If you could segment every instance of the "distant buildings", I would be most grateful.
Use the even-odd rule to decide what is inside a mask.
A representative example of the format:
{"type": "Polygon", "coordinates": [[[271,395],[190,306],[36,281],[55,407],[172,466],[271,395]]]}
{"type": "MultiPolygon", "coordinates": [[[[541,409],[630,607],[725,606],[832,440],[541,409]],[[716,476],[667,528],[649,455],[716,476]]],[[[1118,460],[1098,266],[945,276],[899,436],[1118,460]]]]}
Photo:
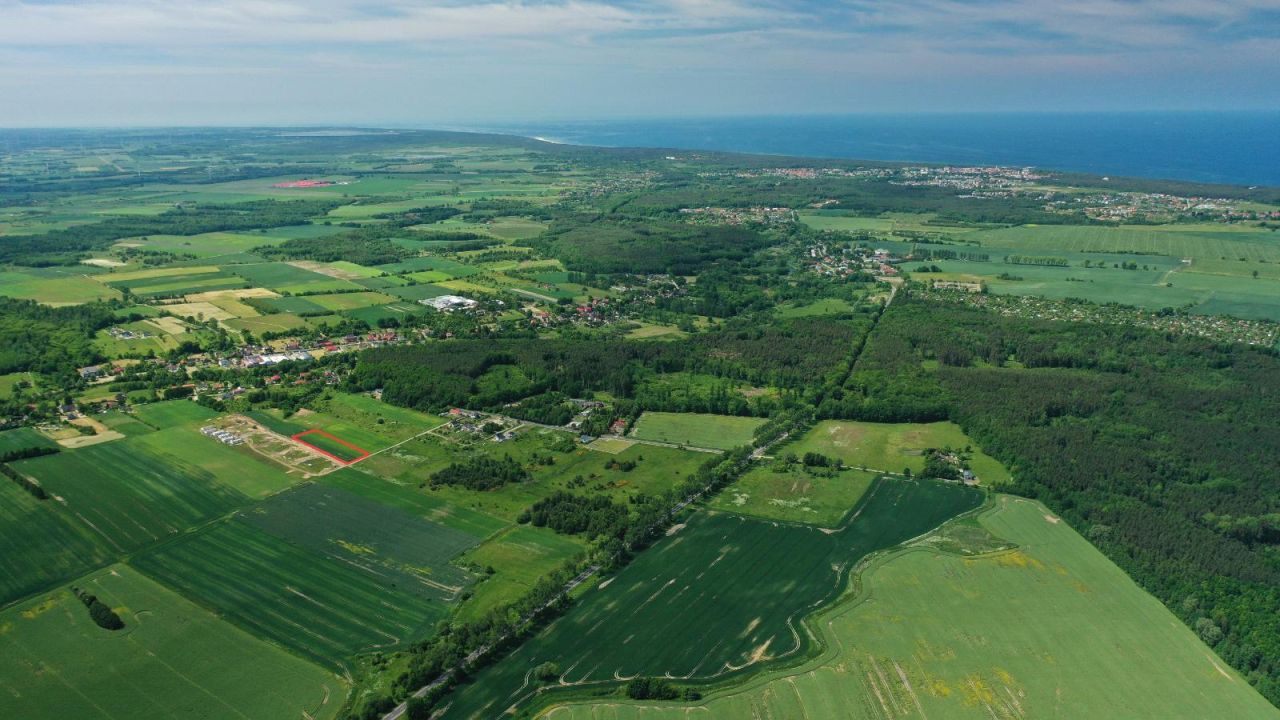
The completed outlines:
{"type": "Polygon", "coordinates": [[[470,309],[478,306],[479,302],[464,297],[453,295],[443,295],[438,297],[423,299],[418,302],[441,312],[449,312],[460,309],[470,309]]]}

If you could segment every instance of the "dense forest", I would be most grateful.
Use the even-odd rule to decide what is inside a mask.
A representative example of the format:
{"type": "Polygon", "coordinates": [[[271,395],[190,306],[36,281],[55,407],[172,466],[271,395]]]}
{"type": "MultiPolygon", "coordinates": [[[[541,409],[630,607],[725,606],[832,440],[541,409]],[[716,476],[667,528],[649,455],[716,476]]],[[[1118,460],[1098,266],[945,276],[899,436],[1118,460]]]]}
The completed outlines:
{"type": "Polygon", "coordinates": [[[303,224],[341,204],[336,201],[310,200],[277,201],[265,200],[225,205],[209,204],[181,205],[158,215],[134,215],[115,217],[96,223],[73,226],[39,235],[7,237],[0,247],[0,264],[16,264],[36,267],[77,263],[87,251],[105,249],[120,239],[162,234],[175,235],[193,235],[210,232],[235,231],[303,224]]]}
{"type": "Polygon", "coordinates": [[[89,365],[101,359],[101,355],[92,343],[94,332],[111,324],[141,318],[116,315],[117,307],[111,304],[97,303],[54,308],[31,301],[0,297],[0,373],[27,371],[56,375],[72,375],[75,368],[89,365]]]}
{"type": "Polygon", "coordinates": [[[840,367],[871,325],[871,315],[854,315],[852,319],[804,318],[777,321],[762,327],[745,324],[670,342],[627,341],[590,335],[581,338],[539,339],[454,340],[432,345],[376,349],[364,354],[348,381],[350,389],[364,391],[382,388],[385,401],[432,412],[456,405],[480,410],[493,409],[530,397],[513,414],[540,421],[560,419],[564,414],[563,397],[582,397],[601,390],[619,398],[644,400],[643,409],[685,411],[694,407],[765,416],[776,406],[766,398],[733,400],[722,394],[716,403],[694,405],[687,396],[675,396],[648,385],[646,393],[637,391],[657,373],[692,372],[788,391],[793,395],[815,392],[815,382],[842,371],[840,367]]]}
{"type": "Polygon", "coordinates": [[[1134,578],[1163,601],[1273,702],[1280,701],[1280,533],[1275,532],[1280,503],[1274,451],[1280,444],[1280,358],[1274,352],[1121,326],[1089,325],[1019,319],[952,305],[930,304],[905,297],[886,312],[840,396],[823,403],[824,415],[885,420],[953,419],[988,452],[1006,464],[1015,478],[1007,490],[1040,499],[1075,525],[1134,578]]]}
{"type": "Polygon", "coordinates": [[[651,219],[628,219],[617,215],[606,218],[581,217],[558,220],[547,233],[531,242],[533,246],[561,260],[570,270],[597,273],[669,273],[677,275],[691,275],[718,261],[742,259],[770,243],[765,236],[748,228],[723,226],[700,226],[657,222],[651,219]]]}

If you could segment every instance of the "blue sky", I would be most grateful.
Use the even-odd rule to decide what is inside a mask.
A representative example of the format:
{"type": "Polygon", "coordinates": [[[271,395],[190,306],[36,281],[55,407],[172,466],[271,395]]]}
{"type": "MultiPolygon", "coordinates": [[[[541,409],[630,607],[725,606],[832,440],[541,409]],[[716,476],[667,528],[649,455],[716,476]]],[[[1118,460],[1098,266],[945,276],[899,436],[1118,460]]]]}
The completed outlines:
{"type": "Polygon", "coordinates": [[[1280,109],[1280,0],[796,0],[602,0],[361,2],[345,0],[0,0],[0,126],[336,123],[440,124],[613,117],[815,113],[1211,109],[1280,109]]]}

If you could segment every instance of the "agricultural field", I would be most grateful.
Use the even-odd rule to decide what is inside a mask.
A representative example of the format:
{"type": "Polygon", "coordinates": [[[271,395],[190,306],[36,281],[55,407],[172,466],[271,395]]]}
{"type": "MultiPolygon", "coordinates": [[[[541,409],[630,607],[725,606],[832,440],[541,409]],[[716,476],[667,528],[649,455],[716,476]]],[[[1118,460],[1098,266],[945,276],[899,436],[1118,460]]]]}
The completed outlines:
{"type": "Polygon", "coordinates": [[[44,276],[37,274],[34,269],[0,271],[0,295],[22,299],[28,299],[54,306],[70,305],[102,300],[107,300],[122,297],[117,290],[103,285],[88,275],[44,276]]]}
{"type": "Polygon", "coordinates": [[[169,400],[135,406],[134,413],[139,420],[157,429],[163,429],[179,425],[189,425],[206,421],[216,416],[217,412],[189,400],[169,400]]]}
{"type": "Polygon", "coordinates": [[[9,430],[0,431],[0,458],[15,453],[35,448],[42,448],[57,449],[57,444],[46,436],[35,429],[30,427],[22,427],[9,430]]]}
{"type": "Polygon", "coordinates": [[[880,480],[865,494],[860,513],[834,534],[801,525],[770,523],[733,514],[698,513],[618,573],[579,598],[575,608],[495,665],[478,672],[473,682],[459,687],[445,713],[445,718],[487,718],[535,694],[528,677],[530,668],[545,662],[555,662],[569,691],[642,675],[722,680],[772,660],[793,660],[812,650],[809,641],[795,630],[797,621],[842,593],[853,565],[866,554],[895,545],[933,529],[951,517],[981,505],[983,495],[974,489],[925,481],[880,480]],[[679,638],[680,642],[654,642],[655,638],[679,638]]]}
{"type": "Polygon", "coordinates": [[[232,520],[217,524],[135,556],[131,563],[143,572],[190,597],[254,635],[271,640],[326,667],[338,670],[355,653],[398,648],[429,635],[436,622],[448,615],[448,605],[439,599],[435,590],[414,585],[393,586],[366,570],[302,546],[285,543],[246,520],[232,520]]]}
{"type": "Polygon", "coordinates": [[[310,429],[292,436],[294,440],[317,450],[343,464],[349,464],[369,456],[369,451],[320,429],[310,429]]]}
{"type": "MultiPolygon", "coordinates": [[[[950,447],[959,450],[974,445],[958,426],[950,422],[892,424],[849,421],[822,421],[796,441],[775,449],[776,453],[790,452],[800,456],[807,452],[814,452],[844,461],[847,466],[901,474],[906,468],[917,474],[924,469],[926,449],[950,447]]],[[[970,466],[978,481],[986,485],[996,485],[1009,479],[1008,471],[996,460],[975,448],[969,460],[970,466]]]]}
{"type": "Polygon", "coordinates": [[[735,483],[715,496],[710,505],[716,509],[765,519],[806,523],[824,527],[837,527],[878,476],[874,473],[851,469],[810,471],[799,465],[791,465],[784,472],[770,465],[753,468],[735,483]]]}
{"type": "Polygon", "coordinates": [[[468,573],[450,564],[455,557],[477,544],[475,536],[328,485],[308,484],[267,499],[244,514],[245,522],[290,544],[360,569],[372,576],[379,576],[392,587],[413,589],[415,593],[443,601],[453,601],[473,579],[468,573]]]}
{"type": "Polygon", "coordinates": [[[318,292],[327,292],[364,289],[350,281],[335,278],[282,262],[233,265],[229,270],[252,286],[263,287],[279,293],[318,292]]]}
{"type": "Polygon", "coordinates": [[[368,466],[362,463],[360,469],[343,469],[326,474],[319,479],[321,483],[402,511],[437,524],[469,534],[478,540],[486,539],[509,526],[509,522],[489,515],[452,504],[403,483],[390,481],[375,476],[363,470],[368,466]]]}
{"type": "Polygon", "coordinates": [[[554,720],[687,718],[690,712],[712,719],[749,717],[956,718],[1011,720],[1054,716],[1182,718],[1277,718],[1277,711],[1173,615],[1067,525],[1034,501],[999,495],[975,534],[959,550],[977,549],[973,556],[938,550],[928,540],[873,564],[864,573],[861,591],[840,602],[813,624],[825,636],[826,652],[799,667],[770,672],[743,685],[716,692],[700,703],[637,703],[622,698],[558,707],[542,716],[554,720]],[[993,536],[1017,548],[991,552],[993,536]]]}
{"type": "MultiPolygon", "coordinates": [[[[188,529],[248,503],[246,495],[219,481],[198,456],[180,460],[168,443],[162,443],[164,449],[152,450],[159,432],[12,463],[15,469],[36,479],[52,495],[57,496],[64,510],[99,535],[109,547],[119,552],[127,552],[188,529]]],[[[215,446],[217,441],[200,438],[215,446]]]]}
{"type": "Polygon", "coordinates": [[[766,421],[760,418],[740,417],[691,413],[650,412],[643,413],[633,426],[629,436],[638,439],[704,448],[725,450],[747,444],[751,441],[754,431],[766,421]]]}
{"type": "Polygon", "coordinates": [[[116,611],[126,624],[122,630],[108,631],[93,624],[85,607],[65,586],[0,612],[0,625],[4,630],[4,662],[0,664],[0,716],[28,720],[75,718],[128,718],[140,720],[165,720],[176,717],[228,718],[307,717],[324,720],[335,717],[347,689],[341,678],[246,633],[125,565],[114,565],[78,579],[72,584],[93,593],[116,611]]]}
{"type": "Polygon", "coordinates": [[[0,478],[0,607],[68,578],[73,577],[107,560],[109,556],[99,537],[64,507],[53,500],[38,500],[7,478],[0,478]]]}

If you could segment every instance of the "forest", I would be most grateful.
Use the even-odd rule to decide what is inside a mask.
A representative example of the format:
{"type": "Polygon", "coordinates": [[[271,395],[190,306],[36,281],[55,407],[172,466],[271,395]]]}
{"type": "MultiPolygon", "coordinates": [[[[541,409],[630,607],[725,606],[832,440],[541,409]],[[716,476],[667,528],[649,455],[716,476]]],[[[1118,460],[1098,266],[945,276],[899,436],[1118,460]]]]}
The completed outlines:
{"type": "Polygon", "coordinates": [[[839,398],[827,399],[819,410],[825,416],[899,421],[953,419],[990,454],[1008,466],[1015,480],[1002,489],[1042,500],[1067,519],[1149,591],[1156,595],[1273,702],[1280,701],[1280,537],[1274,531],[1275,514],[1280,511],[1280,486],[1276,486],[1274,449],[1280,445],[1280,357],[1272,351],[1132,328],[1018,319],[951,305],[929,304],[905,297],[886,312],[839,398]]]}

